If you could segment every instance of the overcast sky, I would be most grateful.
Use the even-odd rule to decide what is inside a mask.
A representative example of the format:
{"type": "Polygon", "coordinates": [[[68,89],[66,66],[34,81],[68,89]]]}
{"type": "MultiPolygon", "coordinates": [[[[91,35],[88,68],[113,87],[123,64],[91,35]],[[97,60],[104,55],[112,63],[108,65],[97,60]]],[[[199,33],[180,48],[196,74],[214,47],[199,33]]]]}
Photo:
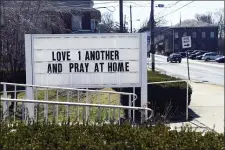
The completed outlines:
{"type": "MultiPolygon", "coordinates": [[[[166,15],[165,18],[167,20],[167,24],[164,24],[169,26],[172,25],[179,23],[180,19],[180,14],[182,20],[189,19],[194,19],[195,14],[198,13],[203,13],[216,11],[218,9],[223,8],[224,10],[224,1],[195,1],[191,3],[190,2],[192,1],[155,1],[155,6],[159,4],[164,4],[166,8],[163,8],[155,7],[155,18],[160,17],[166,15]],[[188,5],[182,8],[182,6],[186,5],[187,3],[188,5]],[[168,15],[167,14],[171,12],[174,12],[168,15]],[[182,9],[178,10],[177,11],[180,7],[182,9]]],[[[140,27],[146,19],[149,19],[150,13],[150,4],[151,4],[150,0],[148,1],[124,1],[124,15],[126,15],[126,21],[127,19],[129,30],[130,28],[130,5],[132,5],[132,12],[133,28],[139,29],[140,27]]],[[[114,12],[112,12],[114,21],[119,22],[119,1],[94,1],[94,8],[96,8],[101,11],[102,14],[106,12],[111,12],[108,9],[114,12]],[[100,7],[107,7],[107,9],[103,8],[97,8],[100,7]]]]}

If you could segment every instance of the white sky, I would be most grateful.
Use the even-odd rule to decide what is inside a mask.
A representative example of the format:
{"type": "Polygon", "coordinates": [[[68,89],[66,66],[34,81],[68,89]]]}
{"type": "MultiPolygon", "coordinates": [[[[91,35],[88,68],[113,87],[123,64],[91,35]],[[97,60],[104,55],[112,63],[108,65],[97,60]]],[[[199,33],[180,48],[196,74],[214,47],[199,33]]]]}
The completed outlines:
{"type": "MultiPolygon", "coordinates": [[[[180,22],[180,15],[181,13],[181,18],[182,20],[189,19],[194,19],[195,14],[198,13],[203,13],[216,11],[218,9],[224,8],[224,1],[194,1],[194,2],[169,15],[165,16],[166,21],[167,19],[167,24],[164,24],[170,26],[180,22]]],[[[150,13],[150,4],[151,4],[150,0],[148,1],[124,1],[123,8],[124,15],[126,15],[126,20],[128,23],[129,30],[130,28],[130,5],[132,5],[132,12],[133,28],[139,29],[140,27],[146,19],[149,19],[150,13]],[[136,21],[139,19],[141,21],[136,21]]],[[[178,1],[155,1],[155,5],[162,4],[166,5],[165,6],[165,7],[169,7],[171,8],[162,8],[156,7],[154,8],[155,18],[160,17],[169,13],[185,5],[186,4],[192,2],[190,1],[181,1],[174,5],[174,4],[178,1]],[[172,7],[169,6],[173,5],[172,7]]],[[[112,12],[114,21],[119,22],[119,1],[94,1],[94,8],[96,8],[101,11],[102,14],[106,12],[110,12],[110,11],[104,8],[97,8],[100,7],[106,7],[115,12],[112,12]]]]}

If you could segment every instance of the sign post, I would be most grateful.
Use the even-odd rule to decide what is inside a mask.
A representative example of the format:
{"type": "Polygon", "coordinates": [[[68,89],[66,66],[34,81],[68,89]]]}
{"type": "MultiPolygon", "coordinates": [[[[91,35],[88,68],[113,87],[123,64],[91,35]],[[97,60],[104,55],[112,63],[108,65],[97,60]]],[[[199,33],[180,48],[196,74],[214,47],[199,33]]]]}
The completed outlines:
{"type": "Polygon", "coordinates": [[[29,48],[26,48],[27,58],[26,60],[28,78],[27,76],[27,84],[32,84],[36,85],[65,87],[78,88],[88,88],[125,87],[141,87],[141,106],[147,105],[147,55],[147,37],[146,33],[117,33],[115,34],[38,34],[26,35],[25,41],[29,48]]]}
{"type": "MultiPolygon", "coordinates": [[[[185,49],[191,48],[192,44],[191,46],[191,36],[185,36],[187,37],[182,37],[182,48],[185,49]]],[[[188,83],[187,81],[187,85],[186,89],[187,87],[186,91],[187,89],[187,93],[186,108],[186,121],[188,121],[188,90],[189,86],[188,88],[188,83]]],[[[188,49],[186,53],[187,55],[187,62],[188,76],[188,80],[190,81],[189,65],[188,56],[188,49]]]]}
{"type": "MultiPolygon", "coordinates": [[[[182,47],[183,49],[187,49],[192,47],[191,42],[191,36],[184,36],[186,37],[182,37],[182,47]]],[[[190,80],[189,64],[188,55],[188,49],[186,53],[187,55],[187,64],[188,76],[188,80],[190,80]]]]}

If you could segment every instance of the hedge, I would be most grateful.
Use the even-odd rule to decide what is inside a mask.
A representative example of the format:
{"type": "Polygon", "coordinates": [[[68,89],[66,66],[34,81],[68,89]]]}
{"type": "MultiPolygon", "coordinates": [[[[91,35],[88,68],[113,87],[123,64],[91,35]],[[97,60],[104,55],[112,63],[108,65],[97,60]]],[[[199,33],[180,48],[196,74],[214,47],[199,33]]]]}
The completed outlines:
{"type": "Polygon", "coordinates": [[[36,123],[32,125],[27,125],[19,124],[13,127],[8,127],[7,125],[3,124],[0,125],[0,150],[5,150],[73,150],[132,150],[136,149],[141,150],[211,150],[224,150],[224,134],[219,134],[211,131],[204,134],[200,132],[194,132],[190,127],[185,127],[179,132],[175,130],[169,130],[169,127],[159,124],[154,127],[145,125],[134,127],[126,124],[120,125],[105,124],[101,126],[95,125],[92,126],[88,125],[75,124],[70,126],[66,124],[59,125],[51,124],[38,124],[36,123]]]}
{"type": "MultiPolygon", "coordinates": [[[[187,91],[186,90],[187,86],[187,82],[182,82],[178,83],[174,83],[160,84],[148,85],[148,100],[149,104],[148,107],[153,109],[155,112],[155,114],[167,115],[171,117],[172,118],[184,113],[185,112],[186,100],[187,91]],[[170,109],[168,113],[166,109],[170,109]]],[[[160,73],[156,71],[157,72],[148,71],[148,82],[157,82],[166,81],[181,80],[181,79],[166,75],[160,73]]],[[[141,94],[140,88],[135,88],[135,94],[137,94],[138,98],[135,102],[135,106],[140,107],[141,96],[140,92],[141,94]]],[[[128,106],[129,104],[129,97],[127,96],[121,96],[121,104],[124,105],[128,106]]],[[[122,89],[115,89],[115,90],[124,92],[128,92],[133,93],[133,88],[124,88],[122,89]]],[[[140,113],[139,111],[135,111],[135,118],[136,122],[140,122],[140,113]]],[[[191,99],[192,89],[190,85],[189,84],[189,88],[188,97],[189,97],[188,102],[190,105],[191,99]]],[[[125,110],[126,118],[128,117],[128,110],[125,110]]]]}

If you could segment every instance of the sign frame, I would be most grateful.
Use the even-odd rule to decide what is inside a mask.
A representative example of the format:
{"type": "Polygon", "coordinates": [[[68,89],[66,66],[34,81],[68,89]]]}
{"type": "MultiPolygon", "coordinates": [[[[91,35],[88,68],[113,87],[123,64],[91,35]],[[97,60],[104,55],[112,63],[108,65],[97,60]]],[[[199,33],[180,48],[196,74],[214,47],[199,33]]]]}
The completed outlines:
{"type": "Polygon", "coordinates": [[[147,53],[147,39],[145,45],[142,41],[142,39],[146,39],[147,35],[144,33],[106,33],[96,34],[90,33],[92,34],[25,34],[25,43],[28,45],[32,45],[30,46],[26,46],[25,51],[26,49],[26,55],[31,57],[31,59],[26,59],[27,73],[28,74],[26,74],[28,78],[25,80],[30,84],[35,84],[34,64],[34,38],[39,37],[57,37],[62,36],[66,37],[79,36],[96,36],[94,35],[100,36],[98,35],[107,36],[111,35],[116,36],[114,35],[123,36],[139,36],[139,61],[139,83],[135,83],[131,84],[131,83],[116,85],[118,84],[101,84],[103,85],[97,84],[99,85],[92,84],[86,85],[88,84],[81,85],[83,84],[75,85],[53,85],[56,86],[62,87],[79,88],[102,88],[113,87],[111,88],[118,87],[116,88],[121,87],[121,88],[128,87],[141,87],[142,83],[146,81],[142,81],[142,78],[143,70],[142,66],[145,65],[146,61],[144,61],[144,57],[147,53]],[[28,77],[32,76],[32,78],[30,78],[28,77]],[[146,52],[146,53],[144,52],[145,50],[146,52]]]}
{"type": "Polygon", "coordinates": [[[186,37],[182,37],[182,47],[183,49],[187,48],[191,48],[192,46],[191,36],[184,36],[186,37]],[[187,44],[190,44],[188,46],[184,45],[184,41],[187,41],[187,44]],[[184,39],[187,38],[189,40],[184,39]]]}
{"type": "MultiPolygon", "coordinates": [[[[95,86],[91,85],[83,87],[81,86],[74,86],[74,88],[95,88],[118,87],[116,88],[133,87],[134,90],[136,86],[141,88],[141,105],[142,107],[146,107],[148,102],[148,99],[147,76],[147,34],[145,33],[104,33],[100,35],[119,35],[117,36],[126,35],[132,36],[135,35],[139,35],[139,83],[137,84],[133,84],[113,85],[103,85],[95,86]]],[[[34,70],[33,66],[34,64],[33,59],[34,61],[34,56],[33,45],[34,47],[33,38],[36,36],[60,36],[64,35],[68,36],[81,35],[85,35],[83,34],[25,34],[25,48],[26,76],[26,84],[33,85],[34,85],[34,70]]],[[[32,103],[26,103],[26,107],[28,108],[29,118],[34,119],[34,104],[32,103]]],[[[33,87],[27,87],[26,92],[26,98],[29,99],[34,99],[33,91],[33,87]]],[[[149,112],[145,111],[145,116],[147,116],[149,112]]],[[[66,87],[64,86],[59,86],[62,87],[66,87]]],[[[94,35],[93,33],[90,35],[94,35]]]]}

